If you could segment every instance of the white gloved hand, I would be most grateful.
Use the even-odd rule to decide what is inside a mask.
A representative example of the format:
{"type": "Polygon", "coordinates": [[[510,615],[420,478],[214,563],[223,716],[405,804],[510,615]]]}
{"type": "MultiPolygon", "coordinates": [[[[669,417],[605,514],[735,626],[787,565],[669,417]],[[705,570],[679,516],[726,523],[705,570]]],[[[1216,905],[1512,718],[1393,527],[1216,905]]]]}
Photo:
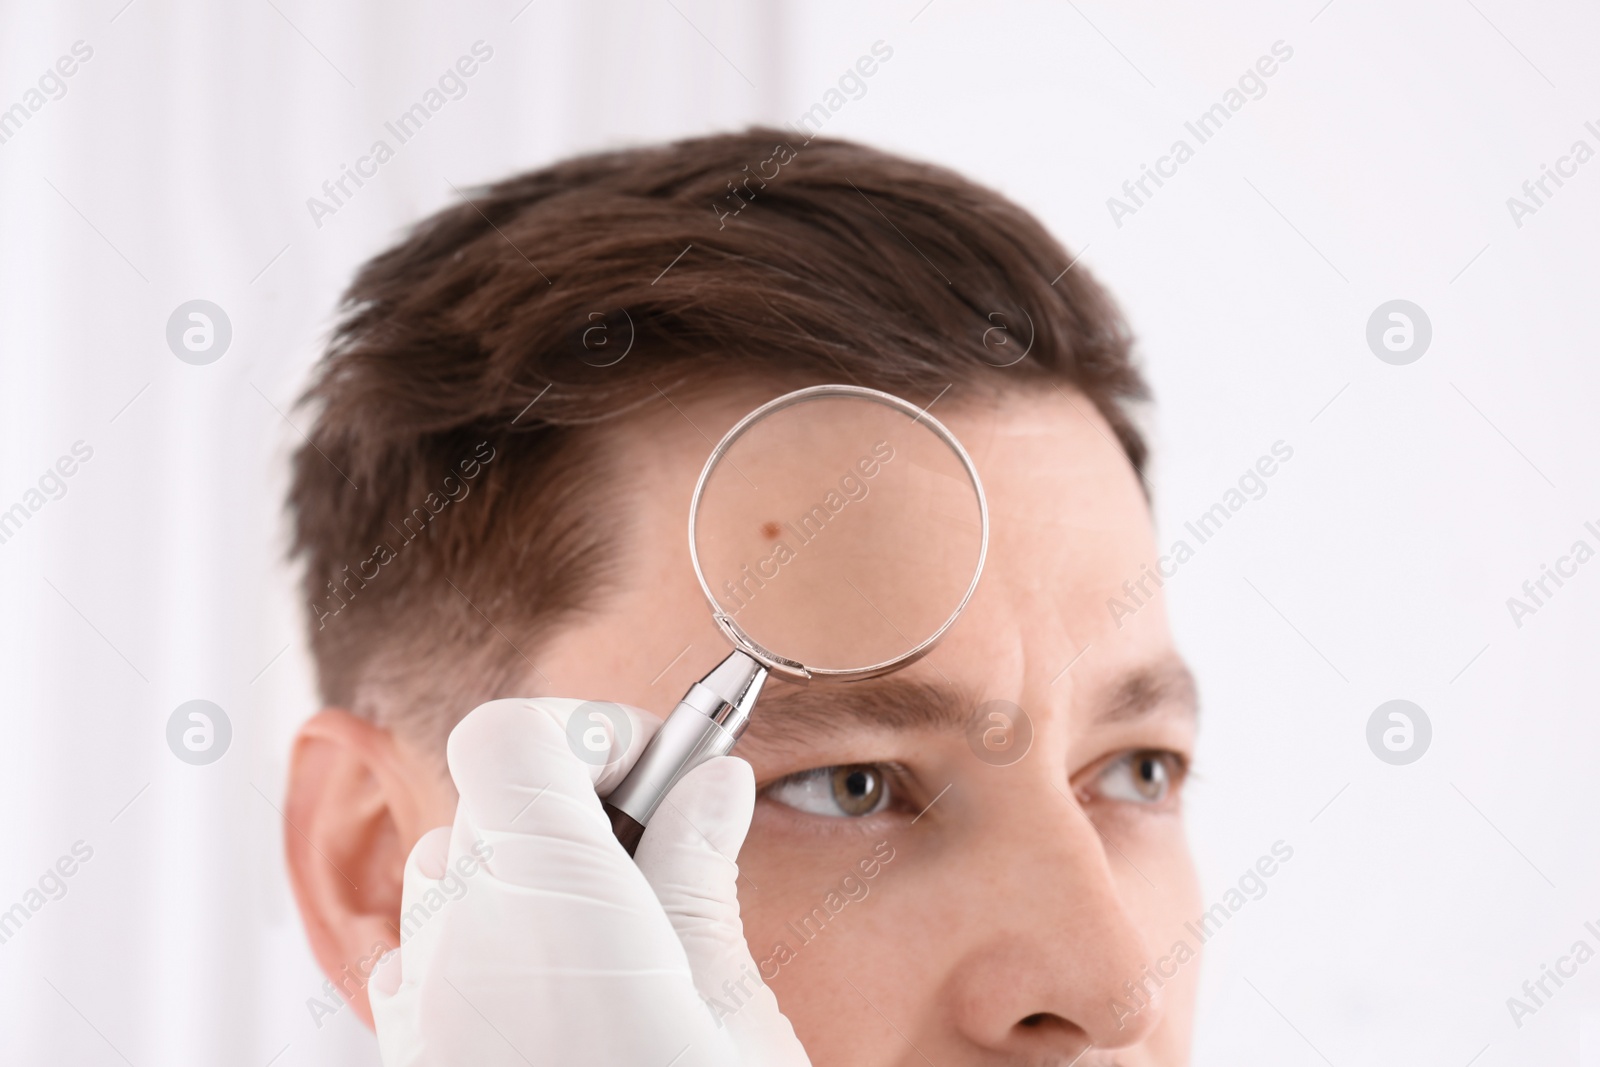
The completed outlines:
{"type": "Polygon", "coordinates": [[[809,1067],[809,1060],[770,990],[761,981],[744,939],[737,901],[735,857],[747,833],[754,805],[754,781],[748,764],[735,757],[716,757],[686,775],[656,812],[633,860],[615,840],[599,799],[623,778],[660,722],[647,714],[624,708],[633,732],[624,754],[606,724],[611,751],[588,762],[569,745],[567,723],[583,700],[495,700],[470,712],[448,738],[448,766],[460,796],[454,825],[426,833],[411,852],[404,872],[402,948],[385,956],[373,972],[368,992],[385,1067],[476,1067],[579,1064],[626,1067],[809,1067]]]}

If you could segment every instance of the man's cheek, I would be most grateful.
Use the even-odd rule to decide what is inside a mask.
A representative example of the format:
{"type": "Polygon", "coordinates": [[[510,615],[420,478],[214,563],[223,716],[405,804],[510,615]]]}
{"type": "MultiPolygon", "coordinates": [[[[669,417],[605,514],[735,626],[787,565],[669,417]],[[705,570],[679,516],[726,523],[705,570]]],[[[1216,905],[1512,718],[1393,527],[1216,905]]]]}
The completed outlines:
{"type": "MultiPolygon", "coordinates": [[[[938,931],[924,928],[915,912],[897,914],[878,908],[878,885],[864,902],[849,904],[825,934],[798,951],[769,984],[814,1064],[859,1064],[924,1063],[915,1053],[907,1061],[905,1041],[883,1023],[885,1017],[900,1020],[924,1019],[939,999],[938,979],[950,976],[939,959],[920,955],[942,942],[938,931]]],[[[926,1044],[926,1034],[901,1023],[914,1040],[926,1044]]],[[[934,1054],[934,1063],[953,1062],[934,1054]]]]}

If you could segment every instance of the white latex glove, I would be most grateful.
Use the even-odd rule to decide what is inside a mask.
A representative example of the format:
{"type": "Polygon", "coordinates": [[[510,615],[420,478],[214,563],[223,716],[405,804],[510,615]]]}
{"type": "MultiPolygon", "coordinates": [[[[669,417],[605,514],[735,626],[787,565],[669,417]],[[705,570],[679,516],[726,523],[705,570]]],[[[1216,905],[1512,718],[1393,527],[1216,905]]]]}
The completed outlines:
{"type": "Polygon", "coordinates": [[[660,722],[627,707],[633,736],[622,754],[608,725],[611,753],[581,760],[568,742],[568,721],[583,700],[496,700],[474,710],[451,732],[447,761],[460,797],[454,824],[425,834],[409,856],[404,874],[402,946],[375,967],[368,991],[385,1067],[475,1067],[577,1064],[628,1067],[809,1067],[809,1060],[769,989],[762,983],[745,942],[736,898],[736,857],[752,818],[755,785],[749,765],[736,757],[716,757],[684,777],[655,814],[633,860],[615,840],[598,798],[620,782],[660,722]]]}

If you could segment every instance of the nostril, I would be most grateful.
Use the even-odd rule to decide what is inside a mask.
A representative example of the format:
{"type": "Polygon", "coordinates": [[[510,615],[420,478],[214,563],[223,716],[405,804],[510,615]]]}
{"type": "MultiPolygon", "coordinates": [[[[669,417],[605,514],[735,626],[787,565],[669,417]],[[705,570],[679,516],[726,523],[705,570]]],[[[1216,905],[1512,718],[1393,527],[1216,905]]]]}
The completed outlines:
{"type": "Polygon", "coordinates": [[[1035,1013],[1026,1017],[1021,1020],[1021,1025],[1029,1027],[1035,1027],[1043,1023],[1048,1016],[1044,1013],[1035,1013]]]}

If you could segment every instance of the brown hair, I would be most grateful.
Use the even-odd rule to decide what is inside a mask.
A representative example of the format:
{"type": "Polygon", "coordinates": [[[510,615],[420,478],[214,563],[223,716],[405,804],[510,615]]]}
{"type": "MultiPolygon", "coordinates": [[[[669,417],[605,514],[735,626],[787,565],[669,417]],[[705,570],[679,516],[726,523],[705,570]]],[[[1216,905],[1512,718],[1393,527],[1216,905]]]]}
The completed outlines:
{"type": "Polygon", "coordinates": [[[1070,383],[1100,410],[1141,478],[1147,450],[1126,406],[1145,395],[1122,316],[1087,272],[1023,209],[947,170],[842,141],[758,129],[576,158],[469,193],[465,202],[438,212],[361,269],[345,296],[333,340],[305,400],[316,408],[315,428],[294,457],[290,498],[323,699],[369,716],[445,730],[479,702],[509,693],[526,674],[528,649],[608,580],[616,549],[603,520],[605,479],[584,440],[684,385],[727,379],[796,385],[845,380],[928,402],[949,384],[984,388],[1070,383]]]}

